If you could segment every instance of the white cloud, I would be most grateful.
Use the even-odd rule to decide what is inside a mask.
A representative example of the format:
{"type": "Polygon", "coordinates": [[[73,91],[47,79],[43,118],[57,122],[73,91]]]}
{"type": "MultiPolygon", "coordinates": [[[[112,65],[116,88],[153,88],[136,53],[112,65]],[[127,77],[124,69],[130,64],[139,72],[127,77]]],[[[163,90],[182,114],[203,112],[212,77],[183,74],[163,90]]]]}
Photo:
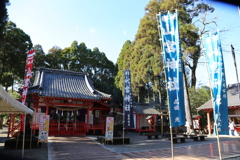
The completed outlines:
{"type": "Polygon", "coordinates": [[[77,29],[75,30],[79,30],[79,26],[74,27],[77,29]]]}
{"type": "Polygon", "coordinates": [[[123,35],[127,35],[127,31],[125,31],[124,30],[123,35]]]}

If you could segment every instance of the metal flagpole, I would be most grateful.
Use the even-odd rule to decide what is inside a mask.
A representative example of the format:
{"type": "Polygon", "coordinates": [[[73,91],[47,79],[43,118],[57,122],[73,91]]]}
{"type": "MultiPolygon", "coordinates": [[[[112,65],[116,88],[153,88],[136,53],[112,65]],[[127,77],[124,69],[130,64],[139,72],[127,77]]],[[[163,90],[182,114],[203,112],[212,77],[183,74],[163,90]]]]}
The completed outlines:
{"type": "MultiPolygon", "coordinates": [[[[168,104],[169,118],[169,126],[170,132],[171,144],[172,158],[174,160],[174,154],[173,141],[172,126],[172,124],[170,116],[171,115],[169,102],[169,98],[168,99],[168,104]]],[[[162,38],[160,38],[161,36],[160,32],[161,34],[160,26],[158,25],[158,29],[159,37],[160,46],[162,46],[162,38]]],[[[158,24],[161,24],[159,22],[159,20],[158,16],[159,16],[162,14],[160,13],[158,14],[157,15],[157,20],[158,24]]],[[[165,80],[167,84],[167,79],[166,74],[165,72],[165,80]]],[[[169,97],[168,91],[167,92],[167,97],[169,97]]],[[[165,63],[163,68],[167,68],[165,66],[165,63]]],[[[163,55],[164,53],[165,52],[160,53],[163,55]]]]}
{"type": "Polygon", "coordinates": [[[236,75],[238,85],[238,89],[239,99],[240,101],[240,87],[238,75],[237,65],[236,60],[234,48],[232,44],[230,44],[231,46],[232,54],[235,67],[236,75]]]}
{"type": "Polygon", "coordinates": [[[25,137],[25,132],[26,126],[25,128],[26,122],[26,113],[24,113],[24,124],[23,128],[24,126],[23,131],[22,145],[22,159],[24,156],[24,151],[25,137]]]}
{"type": "Polygon", "coordinates": [[[31,133],[30,137],[31,135],[30,140],[30,149],[31,151],[32,143],[32,126],[31,129],[31,133]]]}
{"type": "Polygon", "coordinates": [[[212,84],[210,79],[210,75],[208,67],[207,59],[206,58],[206,54],[202,45],[203,45],[202,42],[202,37],[200,37],[200,41],[204,54],[205,61],[205,65],[207,69],[209,83],[210,87],[210,91],[212,99],[212,104],[214,115],[214,128],[216,132],[217,138],[218,147],[219,155],[219,159],[221,160],[222,158],[221,149],[219,137],[217,126],[215,118],[215,112],[214,105],[214,101],[212,89],[212,84]]]}
{"type": "Polygon", "coordinates": [[[125,115],[124,111],[125,113],[124,106],[123,104],[123,134],[122,132],[123,136],[123,146],[124,144],[124,133],[125,127],[124,129],[125,119],[125,115]]]}

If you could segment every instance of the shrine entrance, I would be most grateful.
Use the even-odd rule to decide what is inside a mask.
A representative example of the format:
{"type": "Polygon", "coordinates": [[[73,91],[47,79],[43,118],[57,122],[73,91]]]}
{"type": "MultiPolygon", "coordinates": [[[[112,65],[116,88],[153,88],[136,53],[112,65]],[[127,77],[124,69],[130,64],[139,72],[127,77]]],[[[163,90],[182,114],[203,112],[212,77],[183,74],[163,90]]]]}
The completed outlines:
{"type": "Polygon", "coordinates": [[[81,109],[77,107],[73,108],[65,107],[58,107],[56,108],[52,107],[50,108],[49,109],[50,118],[49,131],[49,135],[86,135],[87,129],[87,125],[85,120],[86,118],[87,109],[83,108],[81,108],[81,109]]]}
{"type": "MultiPolygon", "coordinates": [[[[109,112],[109,109],[104,107],[97,107],[97,108],[92,106],[90,107],[65,107],[53,106],[54,105],[46,107],[46,111],[45,112],[45,107],[39,108],[42,112],[35,113],[37,118],[40,114],[48,115],[48,112],[50,116],[49,129],[49,135],[85,135],[89,133],[90,134],[104,134],[105,132],[105,121],[106,117],[109,112]]],[[[34,123],[36,124],[32,125],[32,129],[38,129],[38,124],[34,123]]]]}

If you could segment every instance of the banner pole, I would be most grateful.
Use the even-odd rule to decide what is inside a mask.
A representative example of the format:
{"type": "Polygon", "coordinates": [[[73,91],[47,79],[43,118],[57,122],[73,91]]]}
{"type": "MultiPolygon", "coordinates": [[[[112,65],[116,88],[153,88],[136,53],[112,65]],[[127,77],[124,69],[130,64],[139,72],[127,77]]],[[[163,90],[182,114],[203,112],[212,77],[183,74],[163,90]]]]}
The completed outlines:
{"type": "MultiPolygon", "coordinates": [[[[212,102],[211,100],[214,114],[214,128],[216,132],[217,140],[219,155],[219,159],[222,159],[221,149],[219,137],[217,126],[215,116],[214,102],[213,101],[214,101],[212,89],[212,84],[210,79],[210,75],[208,67],[207,59],[206,58],[206,52],[204,50],[203,48],[204,55],[205,61],[205,65],[207,69],[207,73],[210,87],[210,90],[211,96],[212,102]]],[[[200,37],[201,48],[202,47],[203,49],[202,39],[202,37],[200,37]]]]}
{"type": "Polygon", "coordinates": [[[25,138],[25,134],[26,126],[25,128],[26,122],[26,113],[24,113],[24,121],[23,132],[22,145],[22,159],[24,156],[24,152],[25,138]]]}
{"type": "Polygon", "coordinates": [[[240,101],[240,87],[238,75],[237,65],[236,60],[234,48],[232,44],[230,42],[232,53],[233,59],[235,67],[237,81],[238,85],[237,83],[238,87],[238,89],[239,99],[240,101]]]}
{"type": "Polygon", "coordinates": [[[125,136],[124,132],[125,128],[124,129],[125,118],[124,109],[123,112],[123,134],[122,132],[123,136],[123,146],[124,144],[124,136],[125,136]]]}
{"type": "MultiPolygon", "coordinates": [[[[171,146],[172,160],[174,160],[174,152],[173,143],[172,128],[171,115],[169,101],[169,95],[167,90],[168,103],[169,119],[169,126],[170,132],[171,146]]],[[[160,46],[162,46],[162,39],[160,37],[161,37],[161,33],[160,26],[158,26],[158,31],[159,35],[160,40],[159,38],[160,46]]],[[[157,23],[160,24],[159,20],[159,16],[162,14],[160,13],[156,15],[157,19],[157,23]]],[[[164,83],[167,83],[166,71],[165,74],[165,80],[166,82],[164,83]]],[[[165,69],[166,68],[165,63],[163,68],[165,69]]],[[[162,55],[164,54],[162,51],[162,55]]],[[[162,49],[163,51],[163,48],[162,49]]]]}

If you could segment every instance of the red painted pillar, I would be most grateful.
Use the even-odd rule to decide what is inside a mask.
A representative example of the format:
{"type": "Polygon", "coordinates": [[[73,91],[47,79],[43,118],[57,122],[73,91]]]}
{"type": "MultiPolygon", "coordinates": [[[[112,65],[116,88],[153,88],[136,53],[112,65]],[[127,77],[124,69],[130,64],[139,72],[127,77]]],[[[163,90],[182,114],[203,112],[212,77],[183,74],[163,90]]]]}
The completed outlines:
{"type": "Polygon", "coordinates": [[[140,126],[139,117],[140,117],[137,113],[136,115],[136,130],[137,132],[140,128],[140,126]]]}
{"type": "Polygon", "coordinates": [[[20,114],[20,125],[21,123],[20,127],[20,131],[23,132],[24,128],[24,119],[25,115],[24,114],[20,114]]]}
{"type": "Polygon", "coordinates": [[[87,109],[87,115],[86,126],[86,130],[85,128],[86,132],[88,132],[89,124],[89,110],[90,106],[88,106],[87,109]]]}
{"type": "Polygon", "coordinates": [[[49,105],[47,105],[46,108],[46,113],[44,114],[49,115],[49,105]]]}
{"type": "Polygon", "coordinates": [[[154,132],[156,132],[156,115],[153,115],[153,122],[154,128],[154,132]]]}

